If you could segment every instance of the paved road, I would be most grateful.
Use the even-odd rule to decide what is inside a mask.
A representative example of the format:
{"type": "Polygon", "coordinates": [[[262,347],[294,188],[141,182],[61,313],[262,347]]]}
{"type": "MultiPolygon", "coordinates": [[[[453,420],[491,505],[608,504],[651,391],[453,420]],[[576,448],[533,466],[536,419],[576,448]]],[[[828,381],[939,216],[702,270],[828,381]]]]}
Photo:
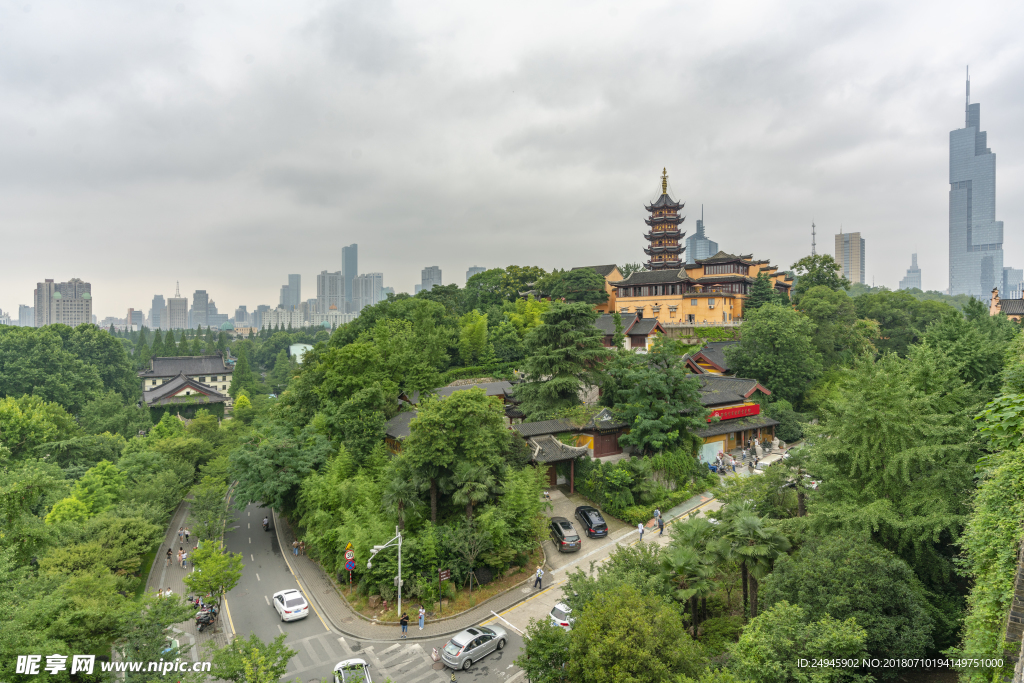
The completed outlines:
{"type": "MultiPolygon", "coordinates": [[[[289,570],[274,532],[263,532],[261,523],[268,510],[252,503],[244,511],[233,511],[234,518],[225,537],[226,549],[243,554],[245,562],[242,578],[227,597],[231,624],[238,638],[254,633],[267,642],[282,633],[288,634],[284,643],[299,653],[290,662],[284,680],[291,682],[297,678],[304,682],[319,683],[322,677],[329,678],[336,662],[352,658],[362,658],[370,664],[373,680],[379,682],[389,678],[400,683],[438,683],[451,681],[451,670],[437,670],[430,655],[433,648],[441,649],[447,640],[386,642],[357,640],[331,631],[314,609],[309,617],[299,621],[282,623],[269,601],[273,593],[290,587],[305,591],[289,570]]],[[[523,680],[520,669],[512,664],[522,646],[522,638],[509,628],[508,644],[504,650],[490,655],[467,672],[457,672],[456,680],[477,683],[506,683],[523,680]]],[[[411,624],[410,633],[415,636],[416,626],[411,624]]]]}

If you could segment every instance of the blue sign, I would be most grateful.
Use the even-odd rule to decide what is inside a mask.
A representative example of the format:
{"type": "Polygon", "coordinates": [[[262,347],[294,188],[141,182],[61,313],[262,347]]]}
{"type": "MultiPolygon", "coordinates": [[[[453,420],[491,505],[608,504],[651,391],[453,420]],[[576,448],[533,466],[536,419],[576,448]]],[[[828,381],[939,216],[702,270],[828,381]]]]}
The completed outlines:
{"type": "Polygon", "coordinates": [[[355,567],[355,563],[354,560],[348,560],[345,565],[345,569],[348,571],[353,571],[355,567]]]}

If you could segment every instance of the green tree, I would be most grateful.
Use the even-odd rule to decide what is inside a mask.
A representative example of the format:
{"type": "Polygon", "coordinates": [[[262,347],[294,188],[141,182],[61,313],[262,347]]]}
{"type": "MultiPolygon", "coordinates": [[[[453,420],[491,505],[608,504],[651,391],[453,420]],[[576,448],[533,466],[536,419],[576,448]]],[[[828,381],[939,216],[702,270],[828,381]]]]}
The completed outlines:
{"type": "Polygon", "coordinates": [[[193,593],[200,595],[211,595],[218,599],[236,586],[242,575],[243,563],[241,554],[226,552],[220,540],[202,542],[200,547],[190,555],[197,570],[186,575],[182,580],[193,593]]]}
{"type": "Polygon", "coordinates": [[[615,592],[598,594],[578,616],[570,634],[568,679],[582,683],[594,683],[608,681],[662,682],[680,674],[695,675],[704,668],[705,661],[699,645],[686,634],[678,614],[658,597],[643,595],[631,586],[625,585],[615,592]]]}
{"type": "Polygon", "coordinates": [[[519,267],[513,264],[504,269],[504,273],[501,279],[501,291],[505,299],[511,302],[521,298],[522,294],[532,288],[532,285],[545,275],[546,271],[540,267],[532,266],[519,267]]]}
{"type": "Polygon", "coordinates": [[[698,611],[699,600],[708,596],[713,588],[712,578],[715,572],[711,562],[698,549],[686,544],[673,544],[662,554],[662,569],[667,579],[673,587],[673,597],[680,602],[691,605],[691,627],[693,635],[697,635],[697,630],[700,623],[698,611]]]}
{"type": "Polygon", "coordinates": [[[770,279],[765,271],[759,271],[754,282],[750,286],[749,293],[743,304],[745,313],[755,310],[767,304],[779,302],[779,297],[776,292],[773,281],[770,279]]]}
{"type": "Polygon", "coordinates": [[[583,267],[564,272],[550,292],[553,297],[561,299],[567,302],[581,302],[594,305],[604,303],[608,300],[609,296],[606,290],[606,283],[604,278],[591,268],[583,267]]]}
{"type": "Polygon", "coordinates": [[[544,324],[531,330],[526,339],[527,357],[524,365],[527,382],[516,386],[516,398],[520,400],[523,411],[533,420],[581,404],[580,393],[586,386],[595,384],[596,365],[609,356],[609,351],[602,345],[600,333],[594,325],[597,314],[590,305],[582,303],[554,304],[543,316],[544,324]]]}
{"type": "Polygon", "coordinates": [[[58,403],[72,413],[78,413],[86,402],[100,392],[103,387],[103,380],[96,367],[85,362],[68,349],[65,340],[60,336],[62,331],[70,337],[73,333],[67,326],[49,326],[42,328],[25,328],[10,326],[0,326],[0,395],[12,396],[33,395],[45,401],[58,403]]]}
{"type": "Polygon", "coordinates": [[[148,408],[134,404],[126,404],[122,396],[113,390],[107,390],[86,403],[78,417],[79,423],[85,431],[91,434],[100,434],[107,432],[120,435],[126,439],[130,439],[141,431],[147,431],[153,427],[148,408]]]}
{"type": "Polygon", "coordinates": [[[526,637],[521,653],[514,663],[526,672],[527,679],[535,683],[561,683],[567,680],[566,667],[571,638],[569,632],[551,623],[550,619],[546,618],[541,620],[531,619],[527,628],[526,637]]]}
{"type": "Polygon", "coordinates": [[[783,553],[790,549],[791,544],[788,538],[757,515],[744,506],[737,506],[736,509],[726,509],[723,515],[727,525],[725,534],[732,546],[732,554],[740,565],[745,607],[749,599],[749,613],[752,618],[758,615],[758,594],[759,584],[771,571],[775,560],[783,553]]]}
{"type": "Polygon", "coordinates": [[[959,314],[951,311],[928,326],[922,339],[923,344],[943,351],[960,369],[960,374],[971,383],[987,393],[994,393],[999,389],[1006,350],[1016,330],[996,328],[986,325],[990,317],[970,320],[959,314]]]}
{"type": "Polygon", "coordinates": [[[230,458],[230,473],[238,482],[235,491],[235,499],[240,508],[252,502],[259,502],[279,510],[294,510],[299,486],[303,479],[322,465],[333,451],[330,441],[311,426],[307,426],[297,433],[282,424],[268,424],[254,430],[249,440],[232,451],[230,458]]]}
{"type": "Polygon", "coordinates": [[[731,367],[737,376],[753,378],[769,389],[775,397],[787,400],[798,406],[805,391],[822,370],[822,358],[813,341],[814,328],[806,316],[788,307],[778,306],[764,306],[747,314],[742,327],[743,333],[740,342],[725,351],[731,367]]]}
{"type": "Polygon", "coordinates": [[[920,301],[906,291],[891,292],[882,291],[874,294],[867,294],[854,298],[857,318],[875,320],[879,325],[878,337],[874,340],[874,344],[880,352],[892,351],[904,357],[911,346],[920,342],[928,325],[954,310],[950,305],[937,301],[920,301]]]}
{"type": "Polygon", "coordinates": [[[291,378],[291,367],[288,352],[283,348],[277,355],[272,371],[268,375],[268,383],[272,393],[281,393],[285,391],[291,378]]]}
{"type": "Polygon", "coordinates": [[[525,355],[525,348],[522,337],[511,321],[503,320],[490,332],[490,343],[497,361],[512,362],[521,361],[525,355]]]}
{"type": "Polygon", "coordinates": [[[637,272],[641,272],[647,269],[640,263],[626,263],[619,269],[623,276],[623,278],[628,278],[632,273],[637,272]]]}
{"type": "Polygon", "coordinates": [[[108,461],[101,461],[87,471],[75,484],[72,495],[86,505],[91,515],[96,515],[112,507],[122,494],[125,486],[124,475],[114,464],[108,461]]]}
{"type": "Polygon", "coordinates": [[[817,349],[821,354],[826,368],[841,362],[849,362],[854,358],[875,350],[871,341],[879,336],[878,327],[867,321],[858,321],[856,315],[856,307],[853,299],[842,290],[837,291],[821,285],[806,290],[797,308],[810,319],[814,326],[813,340],[817,349]]]}
{"type": "Polygon", "coordinates": [[[239,391],[244,391],[250,394],[254,393],[256,389],[257,381],[256,377],[250,368],[246,346],[242,346],[239,351],[237,360],[232,372],[232,378],[228,392],[232,398],[238,398],[239,391]]]}
{"type": "Polygon", "coordinates": [[[90,511],[86,504],[77,498],[73,497],[67,497],[57,502],[46,516],[45,520],[47,524],[53,524],[67,522],[78,524],[84,523],[90,517],[90,511]]]}
{"type": "MultiPolygon", "coordinates": [[[[147,594],[141,598],[140,603],[126,612],[118,637],[113,646],[121,661],[158,661],[162,658],[166,661],[188,656],[189,644],[183,642],[176,648],[171,647],[167,637],[171,634],[171,627],[189,619],[195,612],[194,606],[184,601],[181,596],[163,597],[147,594]]],[[[147,683],[152,680],[152,674],[125,672],[124,680],[129,683],[147,683]]]]}
{"type": "Polygon", "coordinates": [[[625,338],[623,321],[620,312],[616,310],[613,313],[614,332],[613,337],[613,346],[618,349],[625,349],[625,338]]]}
{"type": "Polygon", "coordinates": [[[475,506],[488,500],[496,486],[496,479],[490,472],[487,464],[475,464],[467,462],[461,462],[456,465],[450,481],[452,502],[465,507],[467,521],[472,521],[475,506]]]}
{"type": "Polygon", "coordinates": [[[494,305],[500,305],[506,298],[502,286],[502,281],[505,271],[501,268],[494,268],[474,275],[468,279],[464,290],[465,304],[469,309],[484,310],[494,305]]]}
{"type": "Polygon", "coordinates": [[[460,319],[459,354],[463,364],[469,366],[476,364],[486,364],[494,358],[494,350],[488,342],[488,316],[472,309],[460,319]]]}
{"type": "MultiPolygon", "coordinates": [[[[413,479],[411,472],[396,471],[388,481],[387,485],[383,492],[381,501],[384,508],[396,517],[398,524],[399,531],[403,531],[405,527],[405,517],[408,511],[412,511],[422,504],[419,495],[420,484],[413,479]]],[[[402,463],[405,459],[397,459],[402,463]]]]}
{"type": "Polygon", "coordinates": [[[211,677],[236,683],[253,683],[246,675],[245,662],[252,660],[258,652],[262,657],[262,667],[271,683],[284,678],[288,663],[297,653],[284,644],[286,634],[281,634],[269,643],[264,643],[256,634],[251,633],[248,639],[240,637],[233,639],[226,646],[217,648],[213,640],[208,642],[207,646],[211,668],[211,677]]]}
{"type": "Polygon", "coordinates": [[[782,601],[752,620],[744,629],[738,643],[731,648],[730,668],[741,677],[760,683],[868,683],[873,677],[858,672],[856,667],[803,667],[800,661],[817,659],[858,661],[866,656],[865,646],[866,634],[853,617],[842,622],[827,615],[817,621],[810,621],[801,606],[782,601]]]}
{"type": "Polygon", "coordinates": [[[219,538],[223,532],[226,519],[226,502],[227,486],[222,479],[207,476],[192,490],[193,498],[190,504],[190,521],[192,533],[200,540],[210,540],[219,538]]]}
{"type": "Polygon", "coordinates": [[[842,275],[842,266],[836,262],[832,256],[825,254],[808,255],[795,263],[791,267],[795,276],[795,282],[793,294],[794,302],[798,305],[801,297],[812,288],[819,286],[824,286],[835,291],[849,289],[851,282],[842,275]]]}
{"type": "Polygon", "coordinates": [[[37,396],[24,395],[17,398],[9,396],[0,399],[0,442],[8,448],[12,458],[22,458],[34,453],[37,448],[44,443],[62,441],[76,437],[80,433],[73,417],[58,403],[48,402],[37,396]]]}

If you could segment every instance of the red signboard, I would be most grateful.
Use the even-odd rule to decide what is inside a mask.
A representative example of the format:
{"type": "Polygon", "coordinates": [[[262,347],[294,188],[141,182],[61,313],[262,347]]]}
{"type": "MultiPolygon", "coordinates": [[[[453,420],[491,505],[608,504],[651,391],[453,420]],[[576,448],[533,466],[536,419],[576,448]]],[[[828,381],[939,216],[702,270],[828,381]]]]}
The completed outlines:
{"type": "Polygon", "coordinates": [[[756,415],[760,414],[760,407],[757,403],[751,405],[747,405],[716,409],[712,411],[707,421],[711,422],[713,417],[717,416],[722,420],[727,420],[756,415]]]}

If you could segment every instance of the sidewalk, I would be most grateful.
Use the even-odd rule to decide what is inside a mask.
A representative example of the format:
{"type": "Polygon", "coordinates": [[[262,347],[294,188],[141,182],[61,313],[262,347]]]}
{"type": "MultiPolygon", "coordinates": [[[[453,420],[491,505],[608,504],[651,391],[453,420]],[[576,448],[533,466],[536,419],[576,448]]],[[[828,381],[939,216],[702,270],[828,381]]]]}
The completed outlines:
{"type": "MultiPolygon", "coordinates": [[[[189,502],[185,500],[178,506],[169,523],[169,527],[152,566],[146,585],[146,593],[156,593],[157,589],[170,587],[174,594],[187,596],[190,592],[182,580],[192,569],[190,563],[188,569],[183,569],[175,562],[179,547],[183,547],[191,554],[195,547],[196,537],[191,537],[189,545],[178,541],[177,529],[186,525],[189,511],[189,502]],[[166,566],[166,552],[169,547],[172,551],[170,567],[166,566]]],[[[198,633],[194,619],[171,626],[182,645],[192,645],[187,655],[194,661],[199,661],[206,653],[200,648],[211,640],[220,648],[230,643],[231,634],[225,610],[218,618],[213,627],[206,628],[202,633],[198,633]]]]}
{"type": "MultiPolygon", "coordinates": [[[[345,635],[364,640],[400,640],[401,630],[399,624],[383,625],[367,619],[354,611],[340,595],[332,580],[318,564],[305,555],[294,556],[291,552],[292,541],[297,540],[289,522],[277,514],[275,509],[272,514],[279,545],[290,569],[321,615],[333,629],[345,635]]],[[[454,618],[432,621],[428,615],[423,631],[418,630],[416,619],[419,604],[416,600],[406,601],[403,597],[403,610],[411,615],[407,641],[433,639],[458,632],[470,626],[479,624],[491,617],[491,611],[500,613],[534,594],[532,578],[525,583],[493,598],[454,618]]]]}

